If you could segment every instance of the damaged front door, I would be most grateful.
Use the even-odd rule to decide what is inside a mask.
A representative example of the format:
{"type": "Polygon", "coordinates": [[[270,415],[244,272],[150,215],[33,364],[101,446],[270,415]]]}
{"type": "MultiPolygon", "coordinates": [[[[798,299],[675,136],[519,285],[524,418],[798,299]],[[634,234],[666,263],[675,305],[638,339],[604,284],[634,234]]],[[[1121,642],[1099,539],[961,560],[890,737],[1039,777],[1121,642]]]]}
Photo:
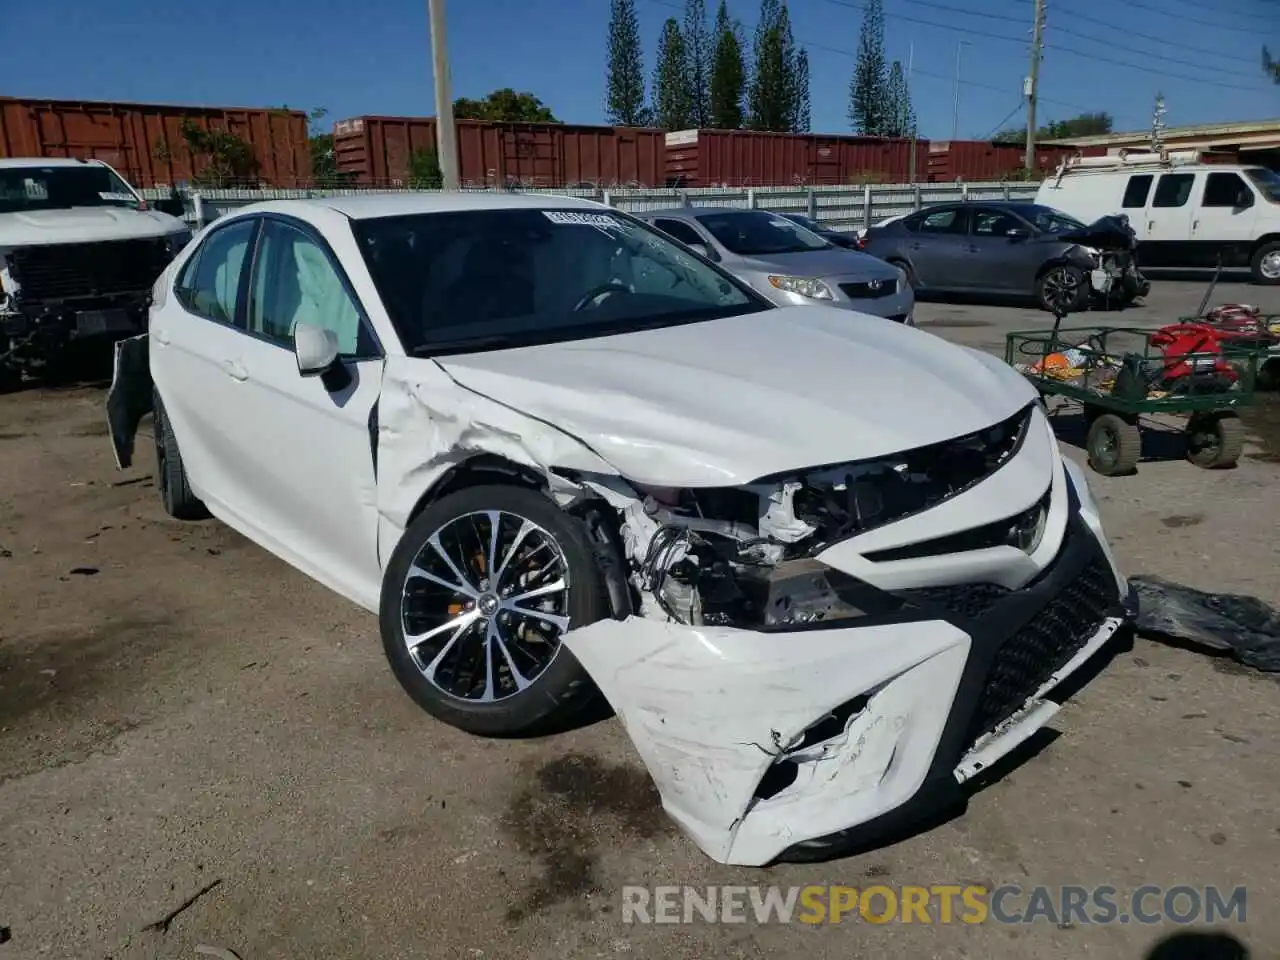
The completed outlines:
{"type": "Polygon", "coordinates": [[[128,469],[132,464],[136,436],[141,420],[153,409],[153,386],[150,372],[148,335],[144,334],[116,342],[114,346],[113,380],[107,396],[107,420],[118,469],[128,469]]]}

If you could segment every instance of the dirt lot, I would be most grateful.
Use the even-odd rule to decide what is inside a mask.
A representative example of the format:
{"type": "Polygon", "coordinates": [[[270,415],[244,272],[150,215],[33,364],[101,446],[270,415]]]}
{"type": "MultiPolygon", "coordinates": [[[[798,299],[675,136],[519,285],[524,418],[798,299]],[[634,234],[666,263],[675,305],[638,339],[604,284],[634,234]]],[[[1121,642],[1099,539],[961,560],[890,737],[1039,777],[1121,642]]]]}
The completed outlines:
{"type": "MultiPolygon", "coordinates": [[[[373,620],[215,522],[185,526],[164,518],[147,469],[116,473],[104,434],[101,389],[82,387],[0,396],[0,715],[0,959],[192,957],[199,943],[231,949],[244,958],[339,958],[790,957],[1145,957],[1155,943],[1185,927],[1128,925],[927,926],[626,925],[618,915],[623,884],[1110,884],[1125,892],[1143,884],[1248,887],[1248,922],[1229,929],[1262,957],[1280,947],[1280,827],[1273,796],[1280,773],[1280,688],[1274,679],[1197,654],[1138,640],[1054,720],[1059,738],[973,799],[964,815],[887,848],[825,864],[750,870],[716,866],[673,830],[616,720],[543,741],[511,744],[474,740],[428,719],[400,692],[383,660],[373,620]]],[[[1280,602],[1275,566],[1279,428],[1274,408],[1253,420],[1256,442],[1237,470],[1210,474],[1175,459],[1146,462],[1137,477],[1093,481],[1124,568],[1280,602]]],[[[926,304],[918,317],[939,334],[996,350],[1007,328],[1045,324],[1044,316],[1011,308],[926,304]]],[[[1125,321],[1150,322],[1194,310],[1202,285],[1166,282],[1125,321]]],[[[1234,286],[1215,299],[1260,302],[1280,313],[1280,292],[1234,286]]]]}

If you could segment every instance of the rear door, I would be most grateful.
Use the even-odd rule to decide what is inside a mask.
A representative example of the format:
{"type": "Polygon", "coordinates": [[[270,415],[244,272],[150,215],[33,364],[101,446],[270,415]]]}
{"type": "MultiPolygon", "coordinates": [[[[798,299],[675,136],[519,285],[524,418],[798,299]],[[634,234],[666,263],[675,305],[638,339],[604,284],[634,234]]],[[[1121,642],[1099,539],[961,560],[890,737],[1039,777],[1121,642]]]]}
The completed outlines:
{"type": "Polygon", "coordinates": [[[1203,178],[1204,173],[1178,172],[1159,174],[1146,213],[1145,221],[1146,229],[1138,252],[1140,266],[1167,267],[1183,267],[1194,266],[1192,235],[1193,206],[1192,200],[1197,178],[1203,178]]]}
{"type": "Polygon", "coordinates": [[[1244,267],[1249,266],[1257,221],[1257,200],[1253,188],[1235,170],[1204,173],[1203,184],[1197,192],[1200,201],[1192,216],[1192,256],[1197,266],[1214,267],[1220,260],[1225,267],[1244,267]]]}
{"type": "Polygon", "coordinates": [[[906,219],[903,223],[910,235],[903,245],[919,283],[923,286],[939,290],[960,290],[972,285],[966,277],[966,269],[970,264],[971,254],[968,234],[969,212],[965,207],[953,206],[927,210],[906,219]]]}

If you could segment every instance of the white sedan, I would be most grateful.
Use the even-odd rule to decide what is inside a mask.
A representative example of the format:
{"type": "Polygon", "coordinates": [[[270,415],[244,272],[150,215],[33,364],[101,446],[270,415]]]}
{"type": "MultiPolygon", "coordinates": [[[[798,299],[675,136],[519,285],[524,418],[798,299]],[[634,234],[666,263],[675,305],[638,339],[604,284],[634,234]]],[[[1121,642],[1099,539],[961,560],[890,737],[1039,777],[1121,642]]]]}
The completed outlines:
{"type": "Polygon", "coordinates": [[[1127,586],[1113,563],[1084,474],[1062,457],[1035,391],[1000,361],[906,326],[851,322],[848,310],[774,307],[729,275],[630,216],[583,200],[498,194],[347,197],[257,204],[215,221],[177,257],[155,285],[148,334],[120,344],[108,409],[118,463],[129,467],[138,423],[153,410],[158,489],[174,518],[215,517],[380,618],[381,638],[394,675],[419,705],[443,721],[484,736],[528,734],[570,721],[601,691],[619,715],[672,815],[712,858],[745,865],[826,853],[882,829],[888,815],[942,799],[1044,724],[1056,709],[1055,685],[1097,652],[1123,621],[1127,586]]]}

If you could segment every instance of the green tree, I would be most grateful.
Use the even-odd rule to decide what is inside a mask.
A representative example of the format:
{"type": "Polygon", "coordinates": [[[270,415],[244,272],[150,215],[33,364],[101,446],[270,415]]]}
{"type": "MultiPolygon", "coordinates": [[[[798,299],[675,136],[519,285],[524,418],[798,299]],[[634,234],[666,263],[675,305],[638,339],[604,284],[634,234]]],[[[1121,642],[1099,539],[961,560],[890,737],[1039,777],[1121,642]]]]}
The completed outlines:
{"type": "Polygon", "coordinates": [[[1262,61],[1264,72],[1271,77],[1276,84],[1280,84],[1280,61],[1274,60],[1270,54],[1268,48],[1264,46],[1262,50],[1262,61]]]}
{"type": "Polygon", "coordinates": [[[688,86],[692,100],[692,126],[699,128],[707,127],[711,124],[710,81],[712,70],[712,39],[708,29],[705,0],[686,0],[683,29],[683,37],[686,49],[688,86]]]}
{"type": "Polygon", "coordinates": [[[796,52],[793,74],[795,88],[794,93],[795,103],[793,111],[792,130],[796,132],[809,132],[811,124],[811,106],[808,52],[801,48],[796,52]]]}
{"type": "Polygon", "coordinates": [[[796,98],[794,41],[791,36],[789,18],[784,0],[762,0],[760,17],[754,41],[754,68],[749,86],[748,103],[749,123],[753,129],[771,131],[790,131],[794,119],[796,98]]]}
{"type": "Polygon", "coordinates": [[[850,84],[848,118],[853,129],[861,135],[882,136],[888,124],[888,82],[884,49],[884,24],[882,0],[867,0],[862,25],[857,58],[850,84]]]}
{"type": "Polygon", "coordinates": [[[710,110],[709,124],[716,129],[739,129],[743,122],[743,105],[746,83],[746,75],[740,26],[730,19],[725,0],[720,0],[716,16],[711,70],[709,82],[710,110]]]}
{"type": "Polygon", "coordinates": [[[676,18],[668,18],[664,23],[659,43],[653,80],[651,99],[656,126],[669,130],[683,130],[695,125],[693,99],[689,81],[687,47],[676,18]]]}
{"type": "Polygon", "coordinates": [[[481,100],[465,98],[456,99],[453,106],[455,118],[494,121],[556,123],[560,122],[543,102],[530,92],[518,92],[511,88],[502,88],[493,91],[481,100]]]}
{"type": "MultiPolygon", "coordinates": [[[[1047,140],[1080,138],[1111,133],[1113,129],[1113,117],[1104,111],[1081,114],[1063,121],[1052,121],[1037,129],[1036,140],[1047,140]]],[[[1001,131],[993,138],[993,142],[1021,144],[1025,142],[1026,126],[1001,131]]]]}
{"type": "Polygon", "coordinates": [[[638,17],[634,0],[611,0],[610,17],[608,30],[606,80],[606,113],[610,123],[626,126],[644,126],[650,117],[645,102],[645,89],[638,17]]]}
{"type": "Polygon", "coordinates": [[[890,67],[886,86],[887,96],[887,120],[881,135],[896,137],[913,137],[916,127],[916,117],[904,69],[900,61],[894,60],[890,67]]]}
{"type": "Polygon", "coordinates": [[[442,174],[437,151],[429,148],[415,150],[409,155],[408,167],[407,186],[412,189],[424,190],[441,188],[443,183],[442,174]]]}
{"type": "MultiPolygon", "coordinates": [[[[217,129],[207,130],[188,117],[180,123],[179,132],[183,146],[191,159],[192,183],[198,187],[252,186],[256,185],[259,164],[249,143],[232,133],[217,129]]],[[[171,159],[171,148],[166,140],[160,138],[153,147],[153,153],[158,160],[165,162],[171,159]]]]}

